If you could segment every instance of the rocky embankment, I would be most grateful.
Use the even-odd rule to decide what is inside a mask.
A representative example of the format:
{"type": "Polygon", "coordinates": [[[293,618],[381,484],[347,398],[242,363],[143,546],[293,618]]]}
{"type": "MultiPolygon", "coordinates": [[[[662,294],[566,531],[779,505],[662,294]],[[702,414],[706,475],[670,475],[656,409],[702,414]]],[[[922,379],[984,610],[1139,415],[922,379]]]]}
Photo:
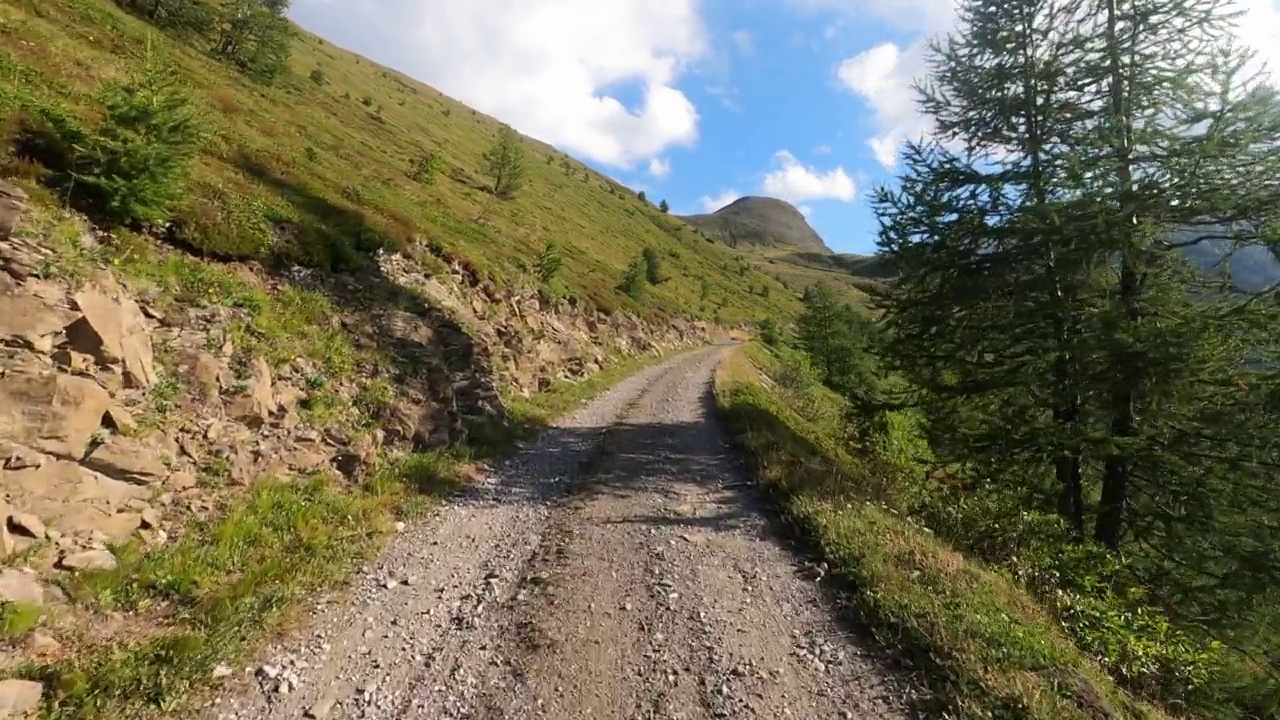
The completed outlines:
{"type": "MultiPolygon", "coordinates": [[[[0,656],[0,668],[32,659],[50,660],[72,651],[65,637],[76,613],[61,587],[70,572],[116,567],[114,548],[130,540],[145,550],[174,540],[193,519],[208,518],[259,478],[302,477],[325,471],[339,478],[356,478],[384,449],[449,445],[465,441],[468,424],[479,419],[503,421],[502,393],[533,393],[555,382],[586,377],[612,359],[706,342],[713,328],[696,322],[657,327],[623,314],[606,316],[563,302],[547,302],[535,291],[494,290],[454,265],[452,273],[428,274],[402,255],[380,258],[384,282],[398,287],[396,304],[368,298],[343,305],[350,310],[338,322],[360,347],[412,349],[413,358],[392,357],[395,372],[365,367],[325,388],[325,392],[354,398],[372,381],[390,388],[386,401],[359,422],[321,422],[310,409],[318,363],[304,356],[276,362],[239,343],[232,330],[245,308],[158,300],[154,288],[140,288],[105,264],[82,276],[60,273],[61,250],[24,222],[26,197],[14,187],[0,186],[0,515],[0,607],[34,609],[41,614],[35,630],[12,637],[0,656]]],[[[24,712],[39,701],[39,685],[18,680],[0,681],[0,711],[24,712]]],[[[259,279],[268,290],[320,282],[301,274],[293,278],[259,279]]],[[[80,242],[87,246],[110,241],[85,227],[80,242]]],[[[352,280],[349,291],[358,296],[361,282],[352,280]]]]}

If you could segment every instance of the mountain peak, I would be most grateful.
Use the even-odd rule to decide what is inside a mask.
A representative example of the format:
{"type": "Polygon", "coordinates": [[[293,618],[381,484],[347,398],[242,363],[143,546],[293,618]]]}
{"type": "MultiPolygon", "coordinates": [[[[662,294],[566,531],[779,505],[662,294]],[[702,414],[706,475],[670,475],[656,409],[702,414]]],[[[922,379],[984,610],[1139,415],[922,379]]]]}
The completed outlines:
{"type": "Polygon", "coordinates": [[[808,223],[804,216],[795,206],[781,199],[759,196],[746,196],[738,199],[712,213],[686,216],[682,219],[708,235],[732,247],[747,246],[769,246],[793,248],[812,252],[831,253],[822,238],[808,223]]]}

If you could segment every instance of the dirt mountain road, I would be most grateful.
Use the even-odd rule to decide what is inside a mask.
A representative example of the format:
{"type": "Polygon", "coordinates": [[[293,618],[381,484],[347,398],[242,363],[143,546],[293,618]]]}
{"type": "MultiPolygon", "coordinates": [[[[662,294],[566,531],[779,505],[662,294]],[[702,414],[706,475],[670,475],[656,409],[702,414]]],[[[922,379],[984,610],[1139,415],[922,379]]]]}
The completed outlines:
{"type": "Polygon", "coordinates": [[[841,629],[829,616],[816,583],[791,553],[774,539],[746,490],[743,476],[710,416],[712,372],[729,348],[715,347],[680,356],[628,379],[543,434],[484,482],[397,537],[375,566],[367,568],[353,592],[319,604],[304,636],[272,649],[249,673],[238,670],[204,714],[208,720],[475,718],[502,719],[898,718],[905,717],[902,686],[875,651],[841,629]]]}

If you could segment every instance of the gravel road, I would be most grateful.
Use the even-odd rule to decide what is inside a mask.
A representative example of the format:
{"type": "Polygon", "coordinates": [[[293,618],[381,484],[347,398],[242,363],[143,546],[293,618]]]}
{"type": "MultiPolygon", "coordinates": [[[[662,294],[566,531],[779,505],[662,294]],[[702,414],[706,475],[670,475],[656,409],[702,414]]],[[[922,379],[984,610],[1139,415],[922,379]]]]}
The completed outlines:
{"type": "Polygon", "coordinates": [[[774,539],[745,487],[744,477],[710,417],[712,374],[728,347],[714,347],[680,356],[631,377],[551,428],[479,485],[397,536],[375,565],[364,569],[353,591],[319,602],[304,634],[272,648],[252,667],[233,670],[203,716],[206,720],[514,718],[546,718],[554,720],[749,718],[905,718],[905,689],[875,650],[831,620],[812,572],[774,539]]]}

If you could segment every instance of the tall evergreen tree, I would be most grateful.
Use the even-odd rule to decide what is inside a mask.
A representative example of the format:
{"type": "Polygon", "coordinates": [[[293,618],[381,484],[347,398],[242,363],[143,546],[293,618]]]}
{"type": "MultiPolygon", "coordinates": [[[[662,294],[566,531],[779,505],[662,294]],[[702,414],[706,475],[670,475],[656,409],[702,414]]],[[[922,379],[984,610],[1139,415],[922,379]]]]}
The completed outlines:
{"type": "Polygon", "coordinates": [[[981,466],[986,472],[1011,478],[1036,477],[1038,468],[1053,467],[1057,509],[1079,535],[1084,527],[1082,362],[1090,353],[1086,329],[1089,306],[1080,287],[1091,279],[1088,259],[1073,234],[1070,219],[1079,212],[1071,193],[1073,178],[1076,90],[1071,84],[1071,72],[1086,46],[1073,21],[1084,12],[1083,3],[1072,0],[1015,0],[1005,3],[964,2],[960,10],[960,32],[932,47],[932,82],[919,87],[921,107],[935,120],[935,140],[908,146],[900,189],[878,191],[875,202],[882,220],[881,249],[902,275],[900,290],[887,306],[886,320],[893,338],[890,349],[901,370],[925,391],[935,448],[942,460],[981,466]]]}
{"type": "Polygon", "coordinates": [[[1280,633],[1243,624],[1240,617],[1273,617],[1280,574],[1280,434],[1276,421],[1277,304],[1275,297],[1252,297],[1189,266],[1182,246],[1209,243],[1226,253],[1242,243],[1275,243],[1280,227],[1280,103],[1273,89],[1244,72],[1250,59],[1231,43],[1234,18],[1225,0],[966,0],[961,6],[959,32],[932,49],[932,82],[919,88],[922,108],[936,121],[934,139],[907,146],[900,187],[877,191],[881,249],[900,274],[897,291],[887,301],[888,357],[919,388],[936,454],[957,470],[999,485],[1031,506],[1055,506],[1075,534],[1127,556],[1154,598],[1176,621],[1278,657],[1280,633]]]}

